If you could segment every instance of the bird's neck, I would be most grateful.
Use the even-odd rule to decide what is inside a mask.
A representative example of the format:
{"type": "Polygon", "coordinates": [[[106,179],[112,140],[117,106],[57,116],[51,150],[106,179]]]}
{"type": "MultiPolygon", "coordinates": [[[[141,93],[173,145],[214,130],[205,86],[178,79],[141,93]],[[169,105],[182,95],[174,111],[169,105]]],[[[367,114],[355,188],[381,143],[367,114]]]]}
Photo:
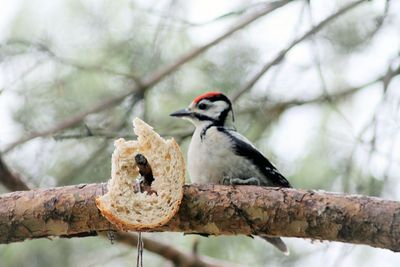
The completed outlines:
{"type": "Polygon", "coordinates": [[[211,126],[215,126],[218,124],[214,121],[200,121],[194,125],[196,126],[196,131],[200,131],[206,128],[213,127],[211,126]]]}
{"type": "Polygon", "coordinates": [[[196,125],[196,129],[194,134],[198,134],[202,140],[203,140],[206,135],[208,130],[212,127],[214,126],[221,127],[225,127],[225,123],[221,123],[217,121],[202,121],[196,125]]]}

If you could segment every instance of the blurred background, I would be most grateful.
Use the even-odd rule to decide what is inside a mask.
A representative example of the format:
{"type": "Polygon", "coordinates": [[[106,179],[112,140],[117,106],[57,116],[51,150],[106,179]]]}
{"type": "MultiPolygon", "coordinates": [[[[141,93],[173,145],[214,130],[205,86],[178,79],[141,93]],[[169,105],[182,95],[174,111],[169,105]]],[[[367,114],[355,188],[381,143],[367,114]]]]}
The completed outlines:
{"type": "MultiPolygon", "coordinates": [[[[400,139],[400,2],[387,0],[357,1],[338,0],[254,1],[184,1],[174,0],[152,1],[86,1],[2,0],[0,11],[0,147],[2,163],[30,187],[48,187],[107,181],[110,174],[110,161],[114,139],[120,137],[133,138],[131,122],[134,117],[142,117],[162,135],[176,137],[185,154],[193,128],[186,122],[169,117],[168,113],[187,106],[195,96],[210,90],[222,91],[233,98],[237,129],[255,143],[275,164],[296,188],[322,190],[378,196],[387,199],[400,200],[400,139]]],[[[287,258],[262,240],[243,237],[209,237],[185,236],[178,233],[153,233],[144,236],[188,253],[196,250],[197,255],[216,258],[228,266],[322,266],[400,266],[400,257],[390,251],[366,246],[285,238],[292,254],[287,258]]],[[[74,239],[35,240],[0,246],[0,266],[135,266],[137,249],[98,237],[74,239]]],[[[144,266],[175,266],[160,255],[145,251],[144,266]]],[[[0,194],[14,189],[2,183],[0,194]]]]}

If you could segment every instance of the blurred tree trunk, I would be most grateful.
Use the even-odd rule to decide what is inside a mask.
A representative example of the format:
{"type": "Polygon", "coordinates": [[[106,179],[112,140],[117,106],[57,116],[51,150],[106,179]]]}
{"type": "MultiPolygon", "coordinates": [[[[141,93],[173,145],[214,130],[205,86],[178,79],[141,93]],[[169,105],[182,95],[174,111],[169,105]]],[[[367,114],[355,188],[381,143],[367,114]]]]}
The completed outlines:
{"type": "MultiPolygon", "coordinates": [[[[371,197],[289,189],[250,186],[188,185],[185,189],[184,198],[178,214],[166,225],[152,230],[155,231],[169,231],[218,235],[234,235],[241,234],[250,235],[266,234],[277,236],[297,237],[362,244],[389,249],[395,251],[400,251],[400,203],[371,197]]],[[[83,184],[73,186],[8,193],[0,196],[0,243],[9,243],[27,239],[54,236],[69,237],[95,235],[98,231],[115,230],[114,226],[102,217],[95,204],[95,198],[106,192],[106,184],[83,184]]]]}

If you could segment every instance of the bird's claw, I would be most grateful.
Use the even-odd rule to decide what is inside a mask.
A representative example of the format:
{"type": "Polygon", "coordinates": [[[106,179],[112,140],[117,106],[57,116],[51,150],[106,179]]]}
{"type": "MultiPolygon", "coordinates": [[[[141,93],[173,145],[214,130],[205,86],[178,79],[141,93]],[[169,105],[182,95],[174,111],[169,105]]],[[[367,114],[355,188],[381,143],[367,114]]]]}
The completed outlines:
{"type": "Polygon", "coordinates": [[[260,179],[257,177],[251,177],[246,179],[236,178],[232,178],[224,177],[222,181],[222,184],[225,185],[253,185],[260,186],[261,184],[260,179]]]}

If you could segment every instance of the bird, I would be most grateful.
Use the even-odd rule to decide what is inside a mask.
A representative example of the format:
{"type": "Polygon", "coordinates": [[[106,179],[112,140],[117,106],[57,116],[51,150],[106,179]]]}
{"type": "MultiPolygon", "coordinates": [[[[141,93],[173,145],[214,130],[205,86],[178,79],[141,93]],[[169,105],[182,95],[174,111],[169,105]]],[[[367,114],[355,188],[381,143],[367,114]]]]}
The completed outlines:
{"type": "MultiPolygon", "coordinates": [[[[229,126],[227,120],[229,116],[234,123],[234,115],[232,103],[226,95],[220,92],[208,92],[198,96],[190,103],[189,107],[171,113],[170,116],[182,118],[191,122],[195,127],[190,143],[187,154],[188,170],[189,175],[192,182],[202,184],[207,183],[231,185],[245,185],[268,186],[283,187],[287,188],[291,187],[290,183],[264,155],[245,137],[236,131],[233,127],[229,126]]],[[[280,237],[274,237],[266,235],[260,235],[260,237],[269,242],[285,254],[289,254],[288,248],[280,237]]]]}

